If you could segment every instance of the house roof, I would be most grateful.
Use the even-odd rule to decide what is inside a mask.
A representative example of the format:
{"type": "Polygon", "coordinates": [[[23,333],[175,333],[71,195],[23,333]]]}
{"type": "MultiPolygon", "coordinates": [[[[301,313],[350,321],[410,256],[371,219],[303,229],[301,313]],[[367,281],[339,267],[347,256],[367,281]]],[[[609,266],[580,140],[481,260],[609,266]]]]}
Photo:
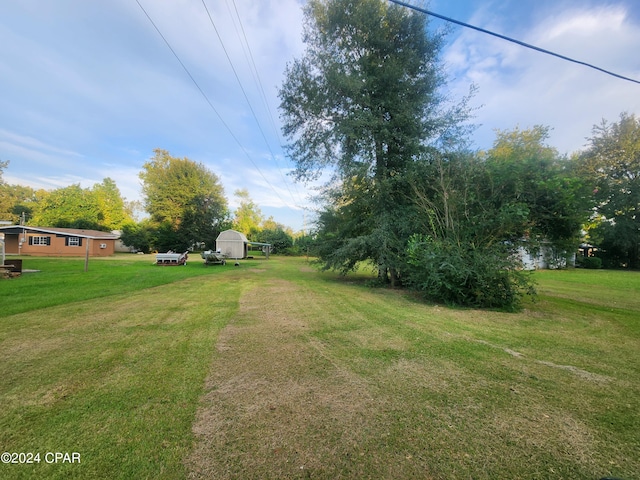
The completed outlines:
{"type": "Polygon", "coordinates": [[[0,227],[0,233],[11,234],[19,234],[25,232],[31,232],[67,236],[105,240],[115,240],[119,238],[119,236],[110,232],[106,232],[94,230],[51,227],[37,227],[29,226],[14,225],[8,226],[0,227]]]}

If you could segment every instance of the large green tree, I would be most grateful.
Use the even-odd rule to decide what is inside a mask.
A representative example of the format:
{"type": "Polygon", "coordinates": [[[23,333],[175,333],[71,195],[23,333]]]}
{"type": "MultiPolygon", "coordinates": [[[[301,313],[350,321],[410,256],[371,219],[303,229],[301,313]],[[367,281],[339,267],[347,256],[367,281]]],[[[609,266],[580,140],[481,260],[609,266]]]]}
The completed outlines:
{"type": "Polygon", "coordinates": [[[42,191],[36,192],[30,225],[35,225],[52,227],[85,228],[108,231],[120,229],[123,225],[131,220],[131,216],[126,208],[119,189],[111,178],[106,178],[100,183],[96,183],[92,188],[83,188],[78,184],[49,191],[42,191]]]}
{"type": "Polygon", "coordinates": [[[101,183],[97,183],[93,187],[84,189],[78,184],[49,191],[42,191],[36,192],[30,225],[92,229],[108,231],[119,229],[126,223],[131,221],[131,217],[125,206],[119,190],[113,180],[106,177],[101,183]]]}
{"type": "Polygon", "coordinates": [[[42,194],[37,203],[30,224],[40,226],[96,229],[100,228],[98,217],[99,209],[95,197],[89,189],[83,189],[78,183],[69,186],[53,190],[42,194]]]}
{"type": "Polygon", "coordinates": [[[605,251],[605,256],[611,266],[625,266],[635,269],[640,268],[640,119],[631,114],[622,113],[618,122],[610,123],[603,120],[601,124],[594,126],[590,143],[582,158],[588,176],[594,183],[594,194],[597,211],[601,220],[599,227],[591,232],[595,239],[605,251]]]}
{"type": "Polygon", "coordinates": [[[223,188],[218,177],[201,163],[195,162],[187,158],[172,157],[166,150],[156,149],[154,157],[144,164],[140,175],[145,207],[150,216],[156,231],[154,247],[160,250],[185,250],[197,242],[213,243],[222,226],[228,217],[228,208],[223,188]]]}
{"type": "Polygon", "coordinates": [[[409,202],[403,190],[406,170],[427,142],[437,139],[450,140],[460,119],[466,115],[464,107],[444,114],[439,110],[443,104],[439,92],[444,80],[438,60],[442,37],[429,35],[425,17],[381,0],[310,0],[305,7],[304,40],[307,48],[303,56],[288,66],[280,94],[284,133],[290,143],[287,150],[296,167],[295,174],[300,179],[314,179],[325,169],[334,171],[337,187],[332,188],[327,204],[340,197],[339,205],[329,205],[320,223],[320,229],[331,228],[318,238],[332,237],[331,256],[320,255],[327,268],[350,269],[358,260],[369,258],[377,264],[380,277],[396,280],[407,238],[404,231],[403,211],[409,202]],[[341,216],[340,209],[348,205],[350,210],[359,210],[360,218],[347,224],[335,220],[341,216]],[[350,187],[367,188],[370,196],[360,208],[352,203],[364,198],[350,187]]]}
{"type": "Polygon", "coordinates": [[[591,210],[586,187],[571,163],[546,143],[549,131],[546,127],[538,126],[525,130],[498,131],[492,150],[476,154],[445,154],[436,150],[427,151],[424,161],[415,163],[410,182],[416,207],[412,223],[416,234],[410,240],[407,254],[409,265],[406,277],[409,283],[431,299],[478,307],[518,308],[521,297],[532,292],[530,278],[518,269],[517,250],[521,246],[532,251],[545,244],[544,252],[561,261],[563,255],[572,254],[579,244],[582,224],[587,220],[591,210]]]}
{"type": "Polygon", "coordinates": [[[132,217],[132,213],[123,198],[114,180],[108,177],[100,183],[94,184],[90,191],[94,195],[98,210],[98,219],[100,223],[111,230],[121,229],[123,225],[131,221],[132,217]]]}

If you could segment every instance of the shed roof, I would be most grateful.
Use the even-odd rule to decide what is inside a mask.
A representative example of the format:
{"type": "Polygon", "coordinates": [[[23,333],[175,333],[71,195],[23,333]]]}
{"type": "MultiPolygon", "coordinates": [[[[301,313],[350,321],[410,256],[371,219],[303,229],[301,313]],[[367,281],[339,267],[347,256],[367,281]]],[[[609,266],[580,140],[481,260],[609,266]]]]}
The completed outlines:
{"type": "Polygon", "coordinates": [[[226,230],[220,233],[216,240],[219,241],[241,241],[245,243],[249,243],[246,236],[242,233],[231,229],[230,230],[226,230]]]}
{"type": "Polygon", "coordinates": [[[20,234],[26,231],[30,232],[60,235],[103,240],[115,240],[119,238],[119,236],[113,233],[94,230],[51,227],[38,227],[16,225],[0,227],[0,233],[11,234],[20,234]]]}

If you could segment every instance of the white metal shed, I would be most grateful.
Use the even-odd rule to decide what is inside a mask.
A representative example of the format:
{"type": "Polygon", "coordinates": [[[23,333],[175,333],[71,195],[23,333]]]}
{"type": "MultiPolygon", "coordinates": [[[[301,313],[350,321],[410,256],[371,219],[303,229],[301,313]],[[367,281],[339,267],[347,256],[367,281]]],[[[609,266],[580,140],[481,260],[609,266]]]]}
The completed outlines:
{"type": "Polygon", "coordinates": [[[233,230],[227,230],[220,233],[216,240],[216,249],[229,258],[236,259],[242,259],[247,256],[248,246],[248,241],[246,237],[243,233],[233,230]]]}

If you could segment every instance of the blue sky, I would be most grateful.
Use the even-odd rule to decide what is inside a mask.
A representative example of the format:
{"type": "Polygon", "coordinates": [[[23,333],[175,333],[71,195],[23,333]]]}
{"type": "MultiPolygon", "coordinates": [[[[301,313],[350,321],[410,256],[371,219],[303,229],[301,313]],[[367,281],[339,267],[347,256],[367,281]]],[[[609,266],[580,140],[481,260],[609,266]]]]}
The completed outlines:
{"type": "MultiPolygon", "coordinates": [[[[11,161],[3,176],[8,183],[51,189],[78,183],[85,188],[110,176],[128,200],[140,199],[139,171],[157,147],[202,163],[219,175],[231,207],[237,206],[232,192],[245,187],[266,215],[299,231],[311,219],[313,207],[308,198],[314,187],[295,183],[286,173],[292,168],[280,145],[277,90],[287,63],[303,52],[301,0],[204,0],[218,32],[214,29],[201,0],[138,0],[207,97],[203,96],[135,0],[89,2],[82,0],[23,0],[2,2],[0,9],[0,160],[11,161]]],[[[472,82],[478,89],[470,105],[477,108],[472,146],[479,149],[490,148],[496,129],[526,128],[539,124],[552,128],[549,143],[565,154],[583,149],[594,125],[605,119],[615,122],[622,111],[640,115],[640,86],[454,25],[450,30],[442,56],[449,79],[449,94],[454,100],[466,94],[472,82]]],[[[434,0],[429,3],[415,1],[434,11],[640,80],[640,3],[635,0],[505,0],[434,0]]],[[[443,21],[432,21],[433,27],[444,28],[443,21]]]]}

